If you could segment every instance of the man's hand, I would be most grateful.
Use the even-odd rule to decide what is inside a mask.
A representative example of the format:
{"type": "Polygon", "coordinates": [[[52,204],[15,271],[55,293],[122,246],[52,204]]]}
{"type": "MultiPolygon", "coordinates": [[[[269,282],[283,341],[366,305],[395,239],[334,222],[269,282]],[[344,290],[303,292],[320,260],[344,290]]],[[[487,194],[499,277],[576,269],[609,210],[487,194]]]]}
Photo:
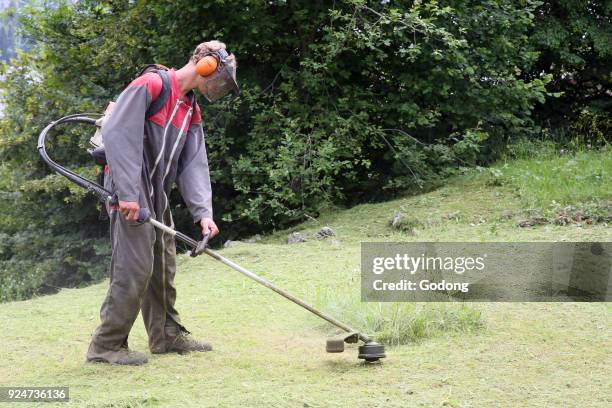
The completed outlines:
{"type": "Polygon", "coordinates": [[[127,221],[138,221],[140,207],[138,203],[139,202],[119,201],[119,211],[125,216],[127,221]]]}
{"type": "Polygon", "coordinates": [[[211,233],[210,238],[216,236],[219,232],[218,228],[212,218],[202,218],[200,221],[200,225],[202,229],[202,234],[205,235],[210,232],[211,233]]]}

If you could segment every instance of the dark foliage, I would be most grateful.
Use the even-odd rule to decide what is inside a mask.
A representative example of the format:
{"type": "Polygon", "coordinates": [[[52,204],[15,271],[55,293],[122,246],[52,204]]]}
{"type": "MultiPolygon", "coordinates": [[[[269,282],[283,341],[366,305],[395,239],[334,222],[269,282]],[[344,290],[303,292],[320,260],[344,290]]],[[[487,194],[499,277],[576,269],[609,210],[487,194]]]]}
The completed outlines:
{"type": "MultiPolygon", "coordinates": [[[[92,199],[46,168],[36,153],[36,139],[43,126],[62,115],[78,112],[101,112],[144,65],[152,62],[181,67],[197,43],[214,38],[225,41],[238,58],[242,95],[203,108],[214,193],[214,209],[225,239],[256,231],[286,226],[330,207],[386,199],[397,193],[431,188],[460,167],[491,162],[509,139],[532,134],[538,130],[530,118],[534,104],[545,101],[545,86],[555,71],[524,75],[542,62],[536,42],[530,38],[538,2],[452,1],[441,4],[431,1],[387,2],[355,0],[333,1],[255,1],[87,1],[50,7],[40,6],[25,8],[20,22],[33,48],[2,68],[1,92],[6,111],[0,121],[0,199],[0,299],[24,298],[49,287],[77,285],[103,277],[109,253],[105,223],[98,220],[99,211],[92,199]]],[[[68,127],[54,135],[50,153],[60,162],[93,178],[98,171],[83,150],[91,129],[68,127]]],[[[174,213],[179,229],[197,235],[176,193],[174,213]]]]}

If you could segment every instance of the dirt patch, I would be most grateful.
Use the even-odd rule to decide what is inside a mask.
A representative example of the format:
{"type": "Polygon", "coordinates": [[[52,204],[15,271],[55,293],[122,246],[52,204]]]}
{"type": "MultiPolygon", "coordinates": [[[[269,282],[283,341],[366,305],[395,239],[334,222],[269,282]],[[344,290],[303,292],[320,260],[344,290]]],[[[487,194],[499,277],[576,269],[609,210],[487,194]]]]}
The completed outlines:
{"type": "Polygon", "coordinates": [[[589,225],[601,223],[604,224],[612,222],[612,202],[604,203],[593,203],[582,206],[568,206],[558,209],[550,210],[551,216],[547,217],[535,212],[530,212],[529,217],[518,222],[516,225],[522,228],[548,224],[553,224],[561,226],[576,225],[581,225],[585,224],[589,225]]]}
{"type": "Polygon", "coordinates": [[[544,225],[549,223],[549,221],[547,218],[540,216],[532,216],[528,218],[523,220],[522,220],[517,223],[518,226],[522,228],[530,227],[540,225],[544,225]]]}
{"type": "Polygon", "coordinates": [[[583,207],[567,206],[560,210],[554,218],[554,223],[558,225],[581,224],[608,223],[612,221],[612,202],[608,203],[596,204],[583,207]]]}

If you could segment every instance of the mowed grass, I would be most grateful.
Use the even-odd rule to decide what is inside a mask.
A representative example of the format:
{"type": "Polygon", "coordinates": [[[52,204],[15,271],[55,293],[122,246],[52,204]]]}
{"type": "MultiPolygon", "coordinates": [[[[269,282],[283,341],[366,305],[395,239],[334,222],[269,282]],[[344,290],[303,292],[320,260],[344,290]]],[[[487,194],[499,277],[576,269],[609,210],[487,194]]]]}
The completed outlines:
{"type": "MultiPolygon", "coordinates": [[[[358,360],[356,346],[349,345],[343,354],[325,354],[325,337],[334,330],[309,313],[210,258],[179,257],[177,307],[193,335],[212,341],[216,350],[209,354],[149,356],[149,364],[141,368],[84,364],[89,337],[99,322],[98,312],[107,288],[106,282],[83,289],[63,290],[56,295],[0,305],[3,324],[0,333],[0,385],[70,386],[71,402],[61,406],[120,407],[158,406],[231,407],[337,407],[356,406],[379,407],[549,407],[553,406],[604,407],[612,405],[611,306],[606,303],[477,303],[467,307],[445,304],[361,304],[359,296],[360,241],[610,241],[612,234],[608,225],[579,223],[563,226],[548,224],[525,229],[515,226],[527,209],[519,184],[490,185],[488,176],[466,176],[452,180],[446,187],[421,195],[330,212],[293,228],[267,236],[261,242],[224,249],[220,253],[331,313],[364,325],[391,343],[408,343],[387,348],[388,357],[381,364],[365,365],[358,360]],[[388,223],[398,211],[417,221],[409,230],[395,230],[388,223]],[[337,236],[319,242],[311,236],[325,224],[335,229],[337,236]],[[298,229],[310,239],[304,244],[286,245],[287,234],[298,229]],[[396,342],[391,334],[405,333],[409,337],[396,342]],[[440,316],[448,320],[435,323],[440,316]]],[[[132,332],[129,345],[136,350],[147,351],[146,333],[139,317],[132,332]]]]}

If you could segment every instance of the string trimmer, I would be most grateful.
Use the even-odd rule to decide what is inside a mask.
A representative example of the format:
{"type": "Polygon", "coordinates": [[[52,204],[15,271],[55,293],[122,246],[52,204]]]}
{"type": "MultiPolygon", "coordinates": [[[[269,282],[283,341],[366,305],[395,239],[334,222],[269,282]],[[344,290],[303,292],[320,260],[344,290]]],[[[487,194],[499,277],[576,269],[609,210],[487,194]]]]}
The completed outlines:
{"type": "MultiPolygon", "coordinates": [[[[364,344],[358,347],[359,354],[358,358],[363,359],[368,362],[373,362],[385,357],[384,346],[375,342],[368,336],[355,330],[349,326],[322,312],[293,295],[254,273],[228,259],[207,247],[209,235],[204,236],[201,241],[197,241],[182,233],[152,218],[150,211],[146,208],[141,208],[138,221],[142,223],[149,223],[155,227],[173,236],[179,241],[187,245],[191,250],[191,256],[208,255],[291,301],[346,332],[346,333],[327,340],[326,351],[332,353],[344,352],[344,343],[356,343],[361,340],[364,344]]],[[[59,165],[48,156],[45,146],[46,137],[50,130],[61,123],[81,123],[95,125],[97,121],[80,113],[64,117],[46,126],[40,134],[38,142],[38,151],[45,162],[56,172],[76,184],[86,189],[102,202],[114,205],[118,204],[118,199],[115,195],[98,184],[79,175],[59,165]]]]}

